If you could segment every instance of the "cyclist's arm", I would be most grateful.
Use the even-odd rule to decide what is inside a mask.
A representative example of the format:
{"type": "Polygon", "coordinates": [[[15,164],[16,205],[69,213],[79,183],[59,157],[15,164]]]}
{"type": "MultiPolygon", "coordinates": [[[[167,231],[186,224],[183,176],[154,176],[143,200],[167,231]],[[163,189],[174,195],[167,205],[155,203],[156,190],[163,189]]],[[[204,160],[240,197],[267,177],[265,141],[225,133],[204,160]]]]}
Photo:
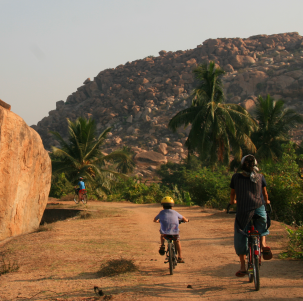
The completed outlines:
{"type": "Polygon", "coordinates": [[[268,196],[267,192],[266,187],[263,187],[262,190],[263,196],[266,204],[270,204],[270,201],[268,200],[268,196]]]}
{"type": "Polygon", "coordinates": [[[235,189],[232,189],[231,187],[230,199],[230,203],[231,205],[236,204],[236,194],[235,189]]]}
{"type": "Polygon", "coordinates": [[[184,222],[188,222],[188,219],[186,217],[182,216],[182,221],[184,222]]]}
{"type": "Polygon", "coordinates": [[[156,219],[156,216],[153,221],[154,222],[159,223],[160,220],[158,219],[156,219]]]}

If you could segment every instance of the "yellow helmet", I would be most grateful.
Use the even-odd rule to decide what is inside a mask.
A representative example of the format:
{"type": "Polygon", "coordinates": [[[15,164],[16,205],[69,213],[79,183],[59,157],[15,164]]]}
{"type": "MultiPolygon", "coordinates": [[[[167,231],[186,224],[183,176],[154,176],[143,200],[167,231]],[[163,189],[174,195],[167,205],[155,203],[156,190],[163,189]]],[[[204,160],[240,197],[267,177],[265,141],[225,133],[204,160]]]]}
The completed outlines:
{"type": "Polygon", "coordinates": [[[161,201],[161,204],[164,205],[174,206],[174,201],[172,197],[168,196],[164,197],[161,201]]]}

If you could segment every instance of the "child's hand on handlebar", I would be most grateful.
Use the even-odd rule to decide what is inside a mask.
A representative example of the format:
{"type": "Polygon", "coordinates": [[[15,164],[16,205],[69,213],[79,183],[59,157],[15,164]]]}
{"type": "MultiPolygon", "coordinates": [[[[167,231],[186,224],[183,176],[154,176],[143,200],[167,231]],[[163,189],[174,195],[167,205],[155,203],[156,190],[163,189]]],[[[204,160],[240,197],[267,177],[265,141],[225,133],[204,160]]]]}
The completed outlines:
{"type": "Polygon", "coordinates": [[[232,205],[237,203],[236,199],[232,200],[234,201],[230,200],[230,204],[232,205]]]}

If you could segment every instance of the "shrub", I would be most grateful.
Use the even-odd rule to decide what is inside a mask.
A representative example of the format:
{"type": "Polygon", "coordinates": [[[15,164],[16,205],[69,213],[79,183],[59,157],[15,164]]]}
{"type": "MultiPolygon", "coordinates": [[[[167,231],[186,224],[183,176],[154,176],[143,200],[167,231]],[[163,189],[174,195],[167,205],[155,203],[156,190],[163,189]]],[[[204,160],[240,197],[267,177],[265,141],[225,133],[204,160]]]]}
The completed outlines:
{"type": "Polygon", "coordinates": [[[299,259],[303,259],[303,227],[301,224],[301,226],[294,230],[291,229],[286,227],[287,233],[288,231],[289,242],[288,246],[287,251],[282,253],[279,258],[288,258],[299,259]]]}
{"type": "Polygon", "coordinates": [[[11,251],[7,250],[6,251],[0,252],[0,276],[7,273],[14,272],[19,270],[19,266],[16,260],[13,259],[10,255],[11,255],[11,251]]]}
{"type": "Polygon", "coordinates": [[[72,184],[68,181],[64,173],[60,173],[62,174],[52,175],[50,194],[48,195],[51,197],[57,198],[61,198],[63,196],[65,196],[71,193],[73,193],[74,189],[72,184]]]}
{"type": "MultiPolygon", "coordinates": [[[[300,176],[300,170],[297,162],[298,156],[296,155],[293,143],[283,144],[283,154],[281,159],[276,162],[269,162],[261,164],[262,172],[264,175],[267,182],[267,190],[273,209],[274,219],[284,222],[288,224],[294,223],[299,224],[303,219],[303,195],[302,191],[303,185],[303,181],[300,176]]],[[[299,156],[301,159],[302,155],[299,156]]]]}
{"type": "Polygon", "coordinates": [[[102,265],[100,271],[97,272],[100,277],[104,277],[108,276],[109,277],[135,271],[137,270],[137,268],[132,260],[129,260],[121,258],[122,259],[115,259],[107,261],[106,263],[102,265]]]}

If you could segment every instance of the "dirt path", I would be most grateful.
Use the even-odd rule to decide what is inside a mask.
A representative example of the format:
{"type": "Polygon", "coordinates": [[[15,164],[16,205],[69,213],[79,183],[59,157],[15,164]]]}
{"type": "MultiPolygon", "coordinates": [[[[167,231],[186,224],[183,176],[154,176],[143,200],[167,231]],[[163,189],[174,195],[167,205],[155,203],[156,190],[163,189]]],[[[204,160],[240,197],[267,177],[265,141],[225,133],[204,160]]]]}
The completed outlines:
{"type": "Polygon", "coordinates": [[[180,225],[183,253],[186,263],[177,265],[173,276],[169,275],[168,265],[163,263],[165,257],[158,254],[159,242],[159,224],[152,223],[153,218],[160,210],[159,205],[139,205],[127,203],[108,203],[90,202],[87,209],[102,212],[100,216],[89,219],[70,219],[53,223],[51,231],[28,234],[8,241],[0,250],[11,250],[10,261],[18,260],[20,268],[18,272],[5,274],[0,277],[0,300],[95,300],[93,287],[97,286],[105,292],[107,300],[110,294],[114,300],[186,300],[303,300],[303,262],[297,261],[278,260],[278,254],[285,248],[286,236],[284,228],[278,222],[273,222],[268,242],[275,256],[272,261],[263,262],[261,270],[261,290],[256,293],[252,284],[248,283],[247,278],[238,278],[233,275],[239,268],[239,263],[233,248],[233,216],[211,209],[204,210],[199,207],[176,207],[178,212],[190,219],[190,223],[180,225]],[[99,277],[100,264],[112,259],[120,259],[121,257],[133,260],[138,268],[137,272],[111,277],[99,277]],[[193,288],[186,288],[189,284],[193,288]]]}

